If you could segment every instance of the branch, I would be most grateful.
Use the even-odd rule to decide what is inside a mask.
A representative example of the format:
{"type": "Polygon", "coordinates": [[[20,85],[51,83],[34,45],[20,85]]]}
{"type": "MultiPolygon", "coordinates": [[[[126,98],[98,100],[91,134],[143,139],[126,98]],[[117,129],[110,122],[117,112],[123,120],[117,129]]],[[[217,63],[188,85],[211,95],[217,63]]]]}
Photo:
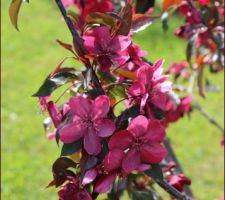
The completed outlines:
{"type": "Polygon", "coordinates": [[[62,14],[65,21],[66,22],[69,29],[73,37],[73,38],[80,37],[78,33],[74,27],[73,23],[67,15],[67,13],[61,1],[62,0],[55,0],[57,4],[59,9],[60,9],[61,13],[62,14]]]}
{"type": "MultiPolygon", "coordinates": [[[[178,160],[172,147],[170,143],[169,137],[168,139],[167,137],[163,142],[163,143],[166,148],[168,152],[168,155],[172,158],[170,159],[176,163],[176,168],[178,173],[184,173],[182,168],[178,160]]],[[[194,196],[189,186],[184,186],[184,191],[188,196],[193,197],[194,197],[194,196]]]]}
{"type": "Polygon", "coordinates": [[[197,103],[193,103],[192,106],[194,108],[199,111],[199,113],[207,119],[208,119],[209,122],[215,126],[220,130],[223,135],[224,133],[224,128],[211,116],[197,103]]]}
{"type": "Polygon", "coordinates": [[[164,180],[163,181],[157,180],[155,180],[159,186],[169,193],[171,195],[174,197],[179,200],[190,200],[192,199],[184,195],[177,190],[169,184],[164,180]]]}
{"type": "MultiPolygon", "coordinates": [[[[67,15],[66,11],[61,1],[62,0],[55,0],[58,7],[68,27],[72,35],[74,41],[76,42],[76,40],[80,39],[80,37],[71,20],[67,15]]],[[[97,90],[98,89],[102,95],[103,94],[105,93],[101,85],[95,72],[93,68],[88,61],[86,64],[86,67],[91,69],[92,76],[93,78],[93,82],[97,90]]],[[[78,42],[77,45],[80,45],[78,42]]],[[[82,50],[82,47],[81,48],[82,50]]]]}

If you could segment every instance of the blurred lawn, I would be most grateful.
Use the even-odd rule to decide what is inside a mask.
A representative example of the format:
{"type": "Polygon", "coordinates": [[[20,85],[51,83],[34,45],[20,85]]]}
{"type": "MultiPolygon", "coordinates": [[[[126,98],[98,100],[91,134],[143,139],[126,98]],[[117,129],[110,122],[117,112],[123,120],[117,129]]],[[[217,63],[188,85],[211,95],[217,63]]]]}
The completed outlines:
{"type": "MultiPolygon", "coordinates": [[[[57,199],[55,189],[44,189],[47,184],[51,179],[51,165],[59,154],[59,150],[54,141],[49,142],[46,138],[42,126],[42,121],[44,117],[40,114],[36,99],[30,96],[36,91],[47,74],[51,72],[62,58],[71,55],[56,44],[55,39],[60,39],[66,42],[70,42],[71,38],[64,23],[60,19],[60,15],[54,3],[49,1],[33,1],[29,4],[24,4],[23,6],[19,25],[20,33],[14,30],[9,21],[8,12],[9,1],[2,1],[2,95],[2,196],[4,200],[22,200],[57,199]]],[[[191,177],[192,181],[192,188],[198,200],[213,200],[223,195],[224,175],[223,149],[220,145],[221,136],[217,129],[211,125],[198,113],[194,113],[190,120],[186,118],[169,127],[168,134],[172,140],[173,145],[187,175],[191,177]]],[[[177,20],[171,20],[169,32],[165,34],[161,31],[159,21],[154,24],[145,31],[137,35],[135,39],[143,48],[149,51],[148,58],[153,61],[161,57],[166,59],[165,68],[173,61],[179,61],[185,58],[184,50],[185,42],[174,37],[172,33],[174,29],[180,22],[177,20]]],[[[221,93],[207,93],[207,100],[200,99],[200,102],[212,116],[214,116],[222,125],[224,120],[224,91],[223,73],[216,75],[207,75],[208,79],[215,85],[220,87],[221,93]]]]}

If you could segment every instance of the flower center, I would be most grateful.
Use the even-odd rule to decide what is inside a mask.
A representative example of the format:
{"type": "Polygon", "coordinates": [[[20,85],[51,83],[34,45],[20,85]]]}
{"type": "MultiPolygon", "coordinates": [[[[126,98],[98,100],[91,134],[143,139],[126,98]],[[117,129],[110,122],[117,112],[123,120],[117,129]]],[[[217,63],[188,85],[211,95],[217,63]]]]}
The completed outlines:
{"type": "Polygon", "coordinates": [[[132,147],[138,149],[136,150],[140,150],[141,146],[145,144],[146,142],[147,144],[147,140],[141,137],[137,138],[136,138],[133,145],[132,146],[132,147]]]}

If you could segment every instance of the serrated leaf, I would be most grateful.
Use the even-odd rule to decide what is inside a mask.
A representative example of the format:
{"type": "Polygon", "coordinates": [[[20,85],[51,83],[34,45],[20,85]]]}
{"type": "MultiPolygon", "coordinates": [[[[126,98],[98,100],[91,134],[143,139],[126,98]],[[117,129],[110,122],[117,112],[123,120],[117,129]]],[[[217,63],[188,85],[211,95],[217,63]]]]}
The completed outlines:
{"type": "Polygon", "coordinates": [[[57,39],[58,40],[56,40],[59,45],[68,50],[74,54],[75,54],[73,48],[73,46],[69,44],[63,42],[57,39]]]}
{"type": "Polygon", "coordinates": [[[154,180],[164,181],[163,180],[163,173],[161,168],[159,164],[151,164],[151,168],[150,169],[145,171],[144,173],[148,176],[152,178],[154,180]]]}
{"type": "Polygon", "coordinates": [[[164,111],[161,109],[156,107],[152,104],[150,104],[151,111],[152,111],[155,118],[159,120],[162,120],[164,117],[164,111]]]}
{"type": "Polygon", "coordinates": [[[86,18],[85,20],[87,24],[97,24],[104,25],[110,28],[115,28],[116,26],[116,20],[115,18],[104,13],[96,12],[92,13],[90,13],[86,18]]]}
{"type": "Polygon", "coordinates": [[[60,154],[61,158],[63,156],[68,156],[73,154],[80,150],[82,147],[83,140],[82,138],[80,139],[75,142],[68,144],[63,144],[63,145],[61,152],[61,156],[60,154]]]}
{"type": "Polygon", "coordinates": [[[11,22],[16,29],[18,30],[18,17],[19,13],[23,0],[12,0],[12,1],[9,8],[9,14],[11,22]]]}
{"type": "Polygon", "coordinates": [[[119,16],[124,20],[120,21],[120,22],[117,28],[117,34],[127,36],[129,33],[131,28],[132,22],[132,7],[129,3],[124,7],[123,8],[119,14],[119,16]]]}
{"type": "Polygon", "coordinates": [[[59,71],[52,76],[49,75],[44,82],[37,92],[31,96],[37,97],[41,97],[50,96],[53,91],[59,87],[70,81],[74,80],[78,78],[74,73],[72,73],[70,72],[74,70],[73,68],[61,68],[59,71]]]}
{"type": "Polygon", "coordinates": [[[120,68],[116,68],[118,69],[113,70],[113,73],[117,74],[124,77],[134,81],[135,79],[136,81],[136,77],[135,73],[129,71],[125,69],[120,68]]]}
{"type": "Polygon", "coordinates": [[[134,16],[133,14],[132,21],[131,31],[134,32],[138,32],[143,30],[152,24],[152,22],[156,19],[160,17],[149,16],[144,14],[135,14],[134,16]]]}
{"type": "Polygon", "coordinates": [[[67,169],[71,167],[76,168],[76,163],[72,160],[68,158],[64,157],[61,157],[57,159],[52,166],[52,170],[54,179],[55,181],[54,183],[56,187],[60,186],[62,184],[66,181],[68,175],[73,176],[74,176],[74,173],[67,169]]]}

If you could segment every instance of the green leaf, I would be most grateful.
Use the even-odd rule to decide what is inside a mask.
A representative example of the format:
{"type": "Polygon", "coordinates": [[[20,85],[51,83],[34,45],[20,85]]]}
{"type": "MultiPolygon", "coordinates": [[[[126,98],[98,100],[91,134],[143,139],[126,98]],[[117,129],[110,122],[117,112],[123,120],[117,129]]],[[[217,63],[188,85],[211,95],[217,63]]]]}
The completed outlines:
{"type": "Polygon", "coordinates": [[[133,191],[132,194],[132,200],[154,200],[154,197],[151,191],[133,191]]]}
{"type": "Polygon", "coordinates": [[[51,95],[52,92],[59,87],[70,81],[76,80],[79,77],[73,73],[70,72],[74,70],[73,68],[61,68],[57,73],[52,76],[49,75],[44,82],[37,92],[34,94],[32,95],[35,97],[42,97],[51,95]]]}
{"type": "Polygon", "coordinates": [[[19,13],[23,0],[12,0],[12,1],[9,8],[9,14],[11,22],[16,29],[18,30],[18,17],[19,13]]]}
{"type": "Polygon", "coordinates": [[[64,157],[61,157],[57,159],[52,166],[52,170],[55,182],[49,185],[52,186],[54,183],[56,187],[57,187],[63,184],[66,180],[68,175],[72,176],[75,174],[71,171],[67,169],[71,167],[76,168],[76,163],[72,160],[68,158],[64,157]]]}
{"type": "Polygon", "coordinates": [[[61,158],[63,156],[67,156],[71,155],[76,152],[80,150],[82,147],[82,140],[83,142],[82,138],[76,141],[76,142],[69,144],[63,144],[63,145],[61,152],[61,156],[60,154],[61,158]]]}
{"type": "Polygon", "coordinates": [[[144,173],[148,176],[157,181],[157,180],[159,181],[163,181],[163,173],[161,168],[159,164],[151,164],[151,168],[150,169],[145,171],[144,173]]]}
{"type": "Polygon", "coordinates": [[[164,117],[164,111],[161,109],[156,107],[152,104],[150,104],[151,111],[153,112],[155,118],[159,120],[162,120],[164,117]]]}

